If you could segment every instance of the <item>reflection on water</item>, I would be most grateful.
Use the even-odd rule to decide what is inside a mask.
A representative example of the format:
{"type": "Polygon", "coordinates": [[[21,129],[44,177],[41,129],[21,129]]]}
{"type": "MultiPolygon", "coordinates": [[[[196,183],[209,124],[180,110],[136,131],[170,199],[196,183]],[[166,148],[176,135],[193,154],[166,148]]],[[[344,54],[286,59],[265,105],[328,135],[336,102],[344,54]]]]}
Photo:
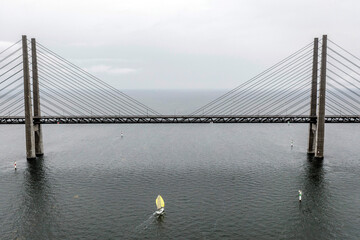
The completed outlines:
{"type": "Polygon", "coordinates": [[[330,193],[328,188],[328,184],[325,177],[326,173],[323,164],[323,160],[316,159],[312,156],[308,156],[304,169],[304,183],[303,185],[304,189],[301,189],[303,192],[302,202],[299,203],[299,208],[301,216],[300,227],[296,230],[299,232],[295,235],[301,239],[318,239],[329,238],[329,231],[331,231],[327,225],[327,218],[328,212],[332,210],[329,209],[327,197],[328,197],[330,193]]]}
{"type": "Polygon", "coordinates": [[[165,214],[157,216],[156,217],[157,222],[161,224],[162,223],[164,222],[165,214]]]}
{"type": "Polygon", "coordinates": [[[38,158],[37,160],[27,161],[27,167],[24,173],[24,178],[21,205],[19,216],[20,217],[19,221],[15,226],[18,230],[18,237],[22,238],[26,235],[25,239],[39,239],[39,237],[43,239],[49,239],[53,238],[53,229],[56,225],[57,220],[54,216],[56,213],[51,187],[48,181],[47,171],[44,165],[44,158],[38,158]]]}
{"type": "Polygon", "coordinates": [[[312,185],[317,188],[316,191],[320,191],[323,189],[324,181],[324,175],[325,173],[323,165],[323,160],[321,159],[317,159],[311,156],[308,156],[307,161],[306,175],[306,179],[308,180],[310,185],[312,185]]]}

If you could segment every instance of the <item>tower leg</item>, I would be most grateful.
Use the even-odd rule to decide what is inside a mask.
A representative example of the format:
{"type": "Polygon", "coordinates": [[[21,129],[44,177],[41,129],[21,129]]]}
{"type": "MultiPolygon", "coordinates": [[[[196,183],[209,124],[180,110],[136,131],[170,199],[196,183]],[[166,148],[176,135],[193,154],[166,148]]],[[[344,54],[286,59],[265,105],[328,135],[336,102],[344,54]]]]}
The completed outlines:
{"type": "Polygon", "coordinates": [[[326,67],[327,45],[327,35],[323,35],[322,42],[322,49],[321,70],[320,77],[319,104],[319,108],[317,118],[316,144],[315,157],[319,159],[323,159],[324,155],[324,145],[325,123],[325,105],[326,83],[326,67]]]}
{"type": "Polygon", "coordinates": [[[23,61],[23,65],[24,85],[24,94],[25,116],[25,123],[26,145],[26,156],[28,160],[31,160],[36,158],[35,151],[35,141],[33,123],[33,119],[31,101],[30,80],[29,71],[28,52],[27,43],[27,39],[26,35],[23,35],[22,38],[23,61]]]}
{"type": "Polygon", "coordinates": [[[35,119],[34,123],[35,137],[35,148],[36,156],[42,156],[44,153],[43,144],[42,131],[42,127],[40,121],[41,114],[40,107],[39,83],[38,78],[37,57],[36,46],[36,41],[33,37],[31,40],[32,62],[32,67],[33,89],[33,95],[34,115],[35,119]]]}
{"type": "Polygon", "coordinates": [[[317,86],[318,58],[318,38],[315,38],[314,41],[313,58],[312,77],[311,94],[310,113],[311,121],[312,121],[309,125],[309,131],[308,150],[308,154],[310,155],[314,155],[315,153],[315,143],[316,129],[317,127],[315,118],[316,116],[317,96],[317,86]]]}

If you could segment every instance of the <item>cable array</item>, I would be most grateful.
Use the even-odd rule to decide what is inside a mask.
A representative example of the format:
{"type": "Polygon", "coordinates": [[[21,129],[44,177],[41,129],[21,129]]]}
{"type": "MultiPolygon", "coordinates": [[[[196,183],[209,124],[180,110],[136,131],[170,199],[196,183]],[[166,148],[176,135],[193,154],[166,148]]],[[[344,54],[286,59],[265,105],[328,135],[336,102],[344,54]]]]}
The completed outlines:
{"type": "Polygon", "coordinates": [[[159,113],[127,95],[96,77],[70,62],[39,43],[37,43],[37,58],[38,64],[39,86],[41,98],[40,102],[41,106],[42,115],[47,116],[107,116],[111,115],[116,116],[153,115],[159,115],[159,113]]]}
{"type": "Polygon", "coordinates": [[[23,88],[24,90],[23,81],[23,69],[22,52],[21,39],[7,48],[0,52],[0,116],[15,116],[24,115],[24,99],[23,88]]]}
{"type": "Polygon", "coordinates": [[[334,115],[360,115],[360,58],[351,53],[329,39],[327,54],[327,76],[326,99],[326,113],[334,115]]]}
{"type": "Polygon", "coordinates": [[[192,115],[299,115],[308,114],[310,110],[310,96],[312,71],[313,43],[308,44],[281,61],[249,80],[209,103],[193,112],[192,115]]]}
{"type": "MultiPolygon", "coordinates": [[[[132,116],[159,115],[159,113],[120,91],[55,53],[41,44],[37,43],[37,54],[41,110],[43,116],[132,116]]],[[[310,100],[313,54],[313,42],[305,46],[271,67],[209,103],[195,111],[190,115],[269,115],[308,115],[310,111],[310,100]]],[[[360,115],[360,58],[351,53],[332,41],[328,40],[327,52],[326,115],[360,115]]],[[[21,40],[0,52],[0,116],[24,116],[23,62],[21,40]]],[[[30,42],[28,42],[29,66],[31,74],[32,60],[30,42]]],[[[319,41],[319,53],[318,60],[321,59],[321,41],[319,41]]],[[[318,86],[320,78],[320,60],[318,64],[318,86]]]]}

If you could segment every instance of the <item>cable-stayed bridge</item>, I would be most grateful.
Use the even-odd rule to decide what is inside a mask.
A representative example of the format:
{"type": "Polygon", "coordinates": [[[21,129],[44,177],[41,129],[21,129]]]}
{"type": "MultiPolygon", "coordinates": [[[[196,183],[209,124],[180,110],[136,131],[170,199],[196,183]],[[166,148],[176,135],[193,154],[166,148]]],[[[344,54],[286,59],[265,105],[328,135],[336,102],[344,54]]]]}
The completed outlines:
{"type": "MultiPolygon", "coordinates": [[[[223,95],[187,115],[164,115],[127,95],[72,63],[33,39],[29,42],[25,36],[17,42],[0,52],[0,124],[26,124],[27,154],[28,158],[34,158],[33,144],[37,149],[38,156],[43,154],[41,124],[125,123],[129,124],[148,123],[282,123],[286,122],[301,123],[310,123],[308,152],[316,154],[315,147],[323,144],[324,123],[360,123],[360,59],[324,35],[321,40],[316,39],[269,68],[223,95]]],[[[322,157],[322,149],[317,156],[322,157]]]]}

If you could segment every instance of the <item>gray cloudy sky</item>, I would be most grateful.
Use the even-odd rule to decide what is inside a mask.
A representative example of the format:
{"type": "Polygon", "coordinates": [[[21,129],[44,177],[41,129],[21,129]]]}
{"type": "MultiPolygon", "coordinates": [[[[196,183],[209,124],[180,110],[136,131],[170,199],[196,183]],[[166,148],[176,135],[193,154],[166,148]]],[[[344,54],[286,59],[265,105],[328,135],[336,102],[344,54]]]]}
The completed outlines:
{"type": "Polygon", "coordinates": [[[36,38],[41,43],[66,58],[120,89],[216,89],[233,88],[279,61],[323,34],[328,34],[328,37],[360,57],[360,0],[221,0],[217,1],[205,0],[105,0],[98,1],[82,0],[0,0],[0,50],[20,39],[23,34],[36,38]]]}

